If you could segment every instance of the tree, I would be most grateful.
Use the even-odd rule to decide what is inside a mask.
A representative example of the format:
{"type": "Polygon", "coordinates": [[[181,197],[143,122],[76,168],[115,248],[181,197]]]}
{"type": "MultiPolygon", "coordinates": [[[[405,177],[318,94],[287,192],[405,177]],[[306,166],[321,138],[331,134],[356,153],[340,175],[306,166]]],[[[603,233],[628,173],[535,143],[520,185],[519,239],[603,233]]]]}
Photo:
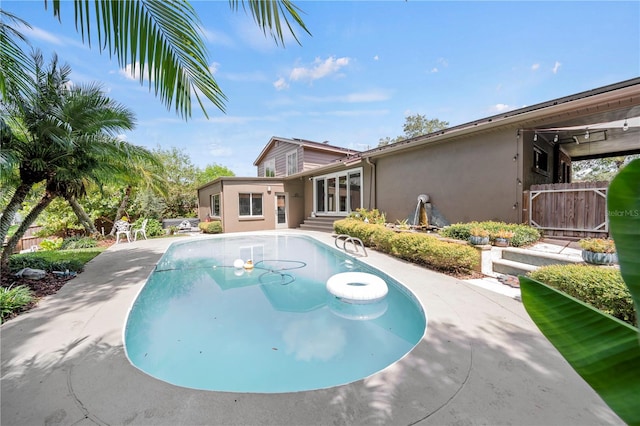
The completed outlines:
{"type": "Polygon", "coordinates": [[[611,181],[615,175],[619,172],[622,167],[636,158],[640,158],[640,155],[629,155],[627,156],[620,156],[578,161],[572,162],[572,180],[577,181],[611,181]]]}
{"type": "Polygon", "coordinates": [[[175,147],[168,149],[162,149],[159,147],[153,151],[162,164],[162,172],[166,182],[166,194],[164,198],[166,206],[163,216],[168,218],[187,217],[191,217],[195,216],[197,207],[196,178],[198,170],[189,157],[184,151],[175,147]]]}
{"type": "Polygon", "coordinates": [[[235,176],[235,173],[225,166],[219,164],[213,163],[215,164],[205,166],[204,170],[199,170],[196,175],[196,186],[198,187],[203,185],[214,180],[219,177],[228,176],[235,176]]]}
{"type": "Polygon", "coordinates": [[[383,146],[411,138],[436,132],[445,129],[449,126],[448,122],[437,119],[429,119],[425,116],[420,114],[405,116],[405,123],[403,126],[404,135],[392,139],[388,137],[379,139],[379,146],[383,146]]]}
{"type": "MultiPolygon", "coordinates": [[[[116,56],[122,69],[131,61],[132,71],[138,73],[141,85],[146,81],[169,110],[175,105],[175,111],[185,119],[191,117],[191,100],[194,95],[203,112],[208,117],[200,93],[223,112],[225,96],[217,84],[209,68],[209,61],[201,34],[199,19],[192,6],[185,1],[129,0],[112,1],[108,0],[74,0],[75,24],[83,40],[90,45],[97,36],[97,44],[100,51],[106,50],[111,55],[116,56]]],[[[270,33],[276,42],[284,43],[283,22],[298,41],[291,24],[295,24],[309,33],[299,14],[299,8],[290,0],[253,0],[247,2],[254,19],[265,34],[270,33]]],[[[4,97],[4,84],[8,79],[19,81],[20,72],[24,70],[24,58],[14,39],[21,36],[2,20],[0,24],[0,55],[3,65],[0,69],[0,88],[4,97]]],[[[53,16],[61,20],[61,0],[52,0],[53,16]]],[[[245,7],[245,1],[230,0],[230,7],[235,11],[240,3],[245,7]]],[[[45,8],[49,5],[45,0],[45,8]]]]}
{"type": "MultiPolygon", "coordinates": [[[[66,67],[59,68],[54,55],[50,68],[44,72],[37,73],[33,80],[33,89],[26,98],[9,86],[10,97],[2,101],[14,120],[23,124],[24,138],[13,137],[2,149],[8,152],[7,158],[14,158],[20,171],[20,187],[29,185],[29,189],[42,180],[46,181],[45,192],[39,201],[27,215],[3,251],[0,263],[6,265],[9,256],[28,227],[56,197],[64,197],[74,209],[80,207],[73,201],[86,194],[87,185],[91,182],[98,184],[130,171],[129,161],[138,162],[143,159],[153,163],[153,155],[147,150],[117,139],[115,135],[122,131],[132,129],[134,125],[133,115],[128,109],[105,96],[99,85],[92,84],[70,88],[66,77],[69,71],[66,67]]],[[[42,69],[42,55],[35,54],[36,69],[42,69]]],[[[8,206],[0,220],[4,221],[8,206]]]]}

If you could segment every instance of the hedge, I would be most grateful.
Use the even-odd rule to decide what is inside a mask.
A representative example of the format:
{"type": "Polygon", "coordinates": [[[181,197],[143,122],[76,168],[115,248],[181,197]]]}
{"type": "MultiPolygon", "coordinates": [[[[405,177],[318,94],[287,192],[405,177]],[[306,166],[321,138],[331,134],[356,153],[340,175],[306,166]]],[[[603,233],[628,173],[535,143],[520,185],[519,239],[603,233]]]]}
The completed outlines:
{"type": "Polygon", "coordinates": [[[349,235],[361,239],[365,245],[406,260],[417,263],[424,264],[436,270],[450,272],[468,272],[475,266],[479,264],[479,253],[471,246],[443,241],[432,235],[413,232],[395,232],[382,225],[367,223],[357,220],[348,218],[334,222],[334,229],[336,233],[349,235]]]}
{"type": "Polygon", "coordinates": [[[466,241],[469,240],[471,229],[476,227],[489,231],[490,241],[494,242],[496,233],[501,230],[514,232],[514,234],[509,243],[514,247],[520,247],[529,245],[538,241],[541,237],[540,232],[535,228],[528,225],[520,224],[508,224],[503,222],[491,221],[478,222],[475,221],[466,223],[457,223],[446,227],[439,231],[440,236],[466,241]]]}
{"type": "Polygon", "coordinates": [[[600,310],[632,325],[636,326],[636,314],[633,299],[617,268],[592,266],[578,264],[576,265],[554,265],[542,267],[530,273],[530,277],[566,293],[600,310]]]}
{"type": "Polygon", "coordinates": [[[221,233],[223,232],[222,227],[221,221],[213,221],[209,222],[199,222],[198,226],[203,233],[212,234],[216,234],[221,233]]]}

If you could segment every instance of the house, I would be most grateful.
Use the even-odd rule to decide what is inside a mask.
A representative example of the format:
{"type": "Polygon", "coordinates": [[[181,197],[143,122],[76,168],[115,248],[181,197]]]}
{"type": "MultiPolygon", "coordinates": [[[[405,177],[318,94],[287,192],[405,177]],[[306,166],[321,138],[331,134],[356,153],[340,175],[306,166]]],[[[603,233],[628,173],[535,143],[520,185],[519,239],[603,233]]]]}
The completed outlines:
{"type": "Polygon", "coordinates": [[[300,139],[272,138],[255,161],[259,178],[219,178],[199,188],[199,216],[202,221],[207,217],[222,220],[224,232],[272,229],[280,227],[296,228],[323,218],[330,222],[359,208],[377,208],[385,213],[389,222],[411,218],[416,208],[417,197],[426,194],[445,220],[451,223],[475,220],[497,220],[514,223],[521,223],[528,207],[525,195],[533,185],[570,183],[572,161],[593,158],[640,153],[640,77],[492,116],[385,146],[360,152],[300,139]]]}

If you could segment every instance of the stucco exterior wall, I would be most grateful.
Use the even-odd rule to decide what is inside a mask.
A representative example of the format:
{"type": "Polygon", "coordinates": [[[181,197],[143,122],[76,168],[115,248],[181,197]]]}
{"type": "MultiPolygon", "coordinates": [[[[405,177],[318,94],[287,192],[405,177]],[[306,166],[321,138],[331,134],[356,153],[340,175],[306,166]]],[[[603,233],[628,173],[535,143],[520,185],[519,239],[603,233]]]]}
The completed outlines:
{"type": "Polygon", "coordinates": [[[499,131],[480,133],[439,144],[424,145],[416,149],[404,150],[376,159],[377,207],[386,214],[388,222],[412,218],[415,212],[418,195],[429,194],[432,205],[439,210],[450,223],[463,222],[474,220],[499,220],[507,222],[519,222],[519,211],[522,194],[522,185],[517,184],[521,173],[517,154],[520,148],[516,128],[499,131]]]}

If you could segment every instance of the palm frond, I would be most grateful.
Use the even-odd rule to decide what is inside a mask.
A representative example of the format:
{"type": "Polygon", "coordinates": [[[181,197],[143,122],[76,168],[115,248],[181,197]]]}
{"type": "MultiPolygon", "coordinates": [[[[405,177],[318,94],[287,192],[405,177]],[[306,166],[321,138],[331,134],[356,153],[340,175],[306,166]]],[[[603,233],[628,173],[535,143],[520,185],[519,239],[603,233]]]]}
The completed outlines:
{"type": "MultiPolygon", "coordinates": [[[[110,55],[115,55],[121,67],[126,67],[129,61],[133,72],[138,72],[141,82],[146,78],[156,94],[168,109],[174,108],[185,119],[191,117],[191,96],[193,92],[207,118],[208,116],[198,94],[203,95],[219,109],[224,112],[226,98],[209,70],[206,49],[201,35],[200,24],[193,7],[185,1],[133,0],[110,1],[106,0],[74,0],[76,27],[81,34],[83,40],[90,44],[92,34],[97,34],[99,49],[108,51],[110,55]]],[[[60,18],[60,0],[52,0],[54,16],[60,18]]]]}

